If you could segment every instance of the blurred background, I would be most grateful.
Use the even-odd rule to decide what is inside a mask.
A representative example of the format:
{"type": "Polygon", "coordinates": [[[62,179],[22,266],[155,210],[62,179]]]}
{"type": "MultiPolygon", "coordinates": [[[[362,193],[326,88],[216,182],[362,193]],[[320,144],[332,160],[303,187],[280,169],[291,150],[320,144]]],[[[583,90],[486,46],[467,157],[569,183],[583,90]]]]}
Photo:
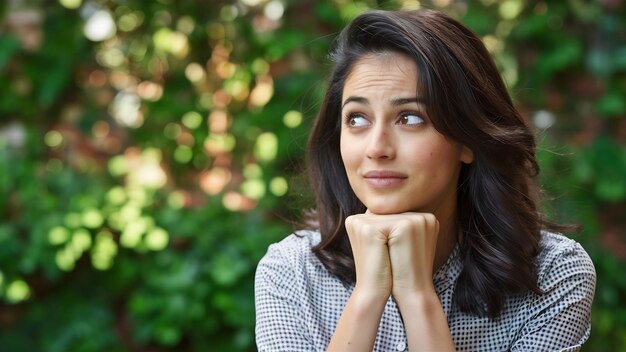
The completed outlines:
{"type": "Polygon", "coordinates": [[[305,142],[331,67],[325,56],[335,35],[349,20],[369,8],[394,9],[424,7],[442,10],[463,21],[482,37],[495,59],[518,106],[538,134],[541,174],[538,180],[546,190],[545,211],[557,221],[584,225],[583,232],[568,235],[582,243],[594,260],[598,275],[592,335],[584,351],[626,351],[626,5],[624,0],[569,0],[547,1],[493,0],[374,1],[322,0],[4,0],[0,6],[0,349],[4,351],[254,351],[253,276],[256,264],[270,243],[280,240],[294,230],[289,221],[312,204],[302,176],[305,142]]]}

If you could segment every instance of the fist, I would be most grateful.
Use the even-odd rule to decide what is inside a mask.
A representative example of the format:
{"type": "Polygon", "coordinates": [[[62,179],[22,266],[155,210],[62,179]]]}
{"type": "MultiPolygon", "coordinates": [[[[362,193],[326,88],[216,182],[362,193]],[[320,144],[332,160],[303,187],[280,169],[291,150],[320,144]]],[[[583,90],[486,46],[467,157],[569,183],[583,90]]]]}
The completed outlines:
{"type": "Polygon", "coordinates": [[[427,213],[408,213],[380,215],[368,212],[347,217],[346,222],[346,227],[353,252],[355,262],[357,282],[356,289],[365,291],[378,297],[387,297],[391,294],[395,296],[422,291],[433,290],[432,277],[433,266],[439,230],[439,222],[433,214],[427,213]]]}
{"type": "Polygon", "coordinates": [[[382,224],[378,216],[370,213],[353,215],[347,218],[345,223],[353,254],[356,272],[356,280],[355,291],[373,298],[386,300],[391,295],[392,285],[392,278],[391,265],[387,243],[388,241],[388,230],[382,224]]]}
{"type": "Polygon", "coordinates": [[[430,291],[434,290],[432,279],[434,262],[439,231],[439,222],[433,214],[427,213],[401,213],[403,214],[392,215],[395,226],[388,236],[388,248],[392,271],[392,293],[394,297],[410,293],[430,291]]]}

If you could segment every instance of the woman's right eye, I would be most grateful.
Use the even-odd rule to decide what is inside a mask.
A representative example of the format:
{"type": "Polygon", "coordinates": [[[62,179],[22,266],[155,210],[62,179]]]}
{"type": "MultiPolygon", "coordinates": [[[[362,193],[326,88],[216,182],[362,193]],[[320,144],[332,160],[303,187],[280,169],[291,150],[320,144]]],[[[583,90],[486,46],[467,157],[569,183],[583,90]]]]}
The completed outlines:
{"type": "Polygon", "coordinates": [[[366,126],[370,124],[368,120],[364,117],[360,115],[349,115],[347,119],[347,123],[349,127],[361,127],[366,126]]]}

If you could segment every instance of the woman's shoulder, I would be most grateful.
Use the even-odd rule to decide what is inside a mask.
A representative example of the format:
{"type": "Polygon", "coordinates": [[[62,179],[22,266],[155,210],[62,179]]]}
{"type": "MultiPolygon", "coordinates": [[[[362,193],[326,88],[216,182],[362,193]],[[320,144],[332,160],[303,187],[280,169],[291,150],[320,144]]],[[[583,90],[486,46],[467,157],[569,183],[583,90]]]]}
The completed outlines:
{"type": "Polygon", "coordinates": [[[321,237],[319,231],[307,230],[301,230],[292,233],[280,241],[270,245],[267,251],[278,251],[288,255],[292,255],[299,256],[306,253],[311,252],[311,249],[320,242],[321,237]]]}
{"type": "Polygon", "coordinates": [[[580,243],[562,234],[545,231],[542,231],[539,246],[539,257],[540,261],[552,261],[555,257],[570,256],[574,256],[586,258],[590,258],[580,243]]]}
{"type": "Polygon", "coordinates": [[[312,251],[312,248],[320,242],[320,234],[318,231],[306,230],[300,230],[289,235],[280,241],[270,245],[265,255],[261,260],[260,264],[271,262],[280,262],[285,265],[298,266],[314,264],[318,263],[317,258],[312,251]]]}
{"type": "Polygon", "coordinates": [[[300,230],[292,233],[286,237],[282,240],[272,245],[272,246],[292,248],[295,247],[306,247],[310,248],[316,245],[320,242],[321,236],[319,231],[313,230],[300,230]]]}
{"type": "Polygon", "coordinates": [[[572,276],[579,275],[587,276],[591,280],[595,282],[595,269],[591,259],[581,244],[576,241],[561,234],[544,231],[542,231],[537,262],[539,283],[542,289],[548,289],[555,283],[572,276]]]}

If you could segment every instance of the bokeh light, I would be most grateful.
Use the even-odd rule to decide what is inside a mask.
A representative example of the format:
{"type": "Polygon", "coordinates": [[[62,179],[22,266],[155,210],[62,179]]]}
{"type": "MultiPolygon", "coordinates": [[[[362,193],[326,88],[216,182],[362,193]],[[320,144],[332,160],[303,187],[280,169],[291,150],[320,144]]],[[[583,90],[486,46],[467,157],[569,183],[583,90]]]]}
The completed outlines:
{"type": "Polygon", "coordinates": [[[286,178],[285,178],[281,176],[273,178],[270,182],[270,191],[276,196],[282,196],[286,194],[289,188],[286,178]]]}
{"type": "Polygon", "coordinates": [[[11,302],[15,303],[23,301],[30,297],[30,287],[25,281],[21,280],[15,280],[7,285],[6,294],[6,298],[11,302]]]}
{"type": "Polygon", "coordinates": [[[95,229],[101,227],[104,222],[104,218],[101,212],[94,208],[88,208],[83,211],[81,215],[82,219],[82,223],[85,227],[95,229]]]}
{"type": "Polygon", "coordinates": [[[187,199],[185,192],[181,191],[174,191],[168,195],[167,201],[169,206],[175,209],[179,209],[183,208],[186,204],[186,197],[187,199]]]}
{"type": "Polygon", "coordinates": [[[274,160],[277,154],[278,144],[278,138],[274,133],[270,132],[265,132],[258,136],[257,141],[255,145],[254,151],[256,156],[258,160],[263,161],[270,161],[274,160]]]}
{"type": "Polygon", "coordinates": [[[233,150],[236,144],[236,138],[232,134],[226,133],[210,133],[205,140],[204,145],[205,149],[209,155],[216,155],[221,153],[225,153],[229,152],[233,150]]]}
{"type": "Polygon", "coordinates": [[[209,116],[209,127],[211,132],[218,133],[222,133],[227,131],[229,122],[227,111],[218,109],[213,110],[209,116]]]}
{"type": "Polygon", "coordinates": [[[188,128],[191,129],[195,129],[201,126],[203,119],[201,115],[197,112],[193,111],[191,111],[184,114],[181,119],[183,124],[188,128]]]}
{"type": "Polygon", "coordinates": [[[145,239],[145,243],[147,248],[154,251],[159,251],[164,249],[167,245],[169,241],[169,234],[164,229],[156,227],[151,230],[146,234],[145,239]]]}
{"type": "Polygon", "coordinates": [[[244,167],[243,172],[244,177],[248,179],[255,178],[261,178],[263,174],[263,170],[262,168],[259,164],[255,163],[249,163],[244,167]]]}
{"type": "Polygon", "coordinates": [[[44,137],[44,140],[47,146],[51,148],[56,148],[62,145],[63,141],[63,137],[61,133],[55,130],[51,130],[46,133],[44,137]]]}
{"type": "Polygon", "coordinates": [[[175,160],[179,163],[183,164],[187,163],[191,161],[193,157],[193,152],[191,148],[187,146],[183,145],[178,145],[174,151],[174,160],[175,160]]]}
{"type": "Polygon", "coordinates": [[[241,186],[241,190],[242,194],[253,199],[259,200],[265,195],[266,191],[266,187],[264,182],[260,179],[250,179],[243,182],[241,186]]]}
{"type": "Polygon", "coordinates": [[[200,175],[199,183],[201,188],[209,195],[214,195],[220,193],[231,180],[232,174],[230,170],[225,168],[219,167],[215,167],[210,170],[205,172],[200,175]]]}
{"type": "Polygon", "coordinates": [[[70,233],[68,229],[64,227],[58,226],[50,229],[48,233],[48,239],[51,245],[57,245],[65,243],[69,240],[70,236],[70,233]]]}
{"type": "Polygon", "coordinates": [[[271,20],[277,21],[278,20],[282,18],[285,9],[284,8],[284,4],[280,1],[276,0],[272,0],[274,1],[271,1],[265,6],[264,11],[265,16],[271,20]]]}
{"type": "Polygon", "coordinates": [[[499,6],[499,12],[502,18],[507,20],[513,19],[518,16],[523,8],[524,4],[521,0],[503,0],[499,6]]]}
{"type": "Polygon", "coordinates": [[[302,122],[303,118],[301,112],[292,110],[286,113],[283,117],[283,122],[287,127],[292,128],[298,127],[302,122]]]}
{"type": "Polygon", "coordinates": [[[93,266],[97,269],[101,270],[105,270],[110,269],[113,263],[113,260],[116,255],[118,251],[117,245],[113,239],[112,235],[109,231],[103,230],[96,235],[95,240],[95,244],[91,252],[91,261],[93,266]]]}
{"type": "Polygon", "coordinates": [[[85,229],[77,229],[72,233],[72,237],[70,242],[68,246],[74,253],[74,258],[79,258],[82,254],[82,253],[91,248],[92,242],[92,238],[89,232],[85,229]]]}
{"type": "Polygon", "coordinates": [[[257,84],[252,90],[250,94],[249,100],[249,104],[251,108],[255,108],[262,107],[267,104],[272,97],[274,92],[273,87],[273,79],[269,76],[262,76],[257,79],[257,84]]]}
{"type": "Polygon", "coordinates": [[[156,49],[161,51],[170,53],[179,58],[183,58],[186,57],[189,51],[189,45],[187,37],[183,32],[173,31],[170,29],[165,27],[156,31],[153,37],[153,41],[156,49]]]}
{"type": "Polygon", "coordinates": [[[206,74],[204,68],[199,64],[197,63],[189,63],[185,69],[185,75],[188,80],[194,83],[200,83],[205,80],[206,74]]]}
{"type": "Polygon", "coordinates": [[[82,3],[82,0],[59,0],[59,3],[66,8],[71,9],[76,9],[80,7],[82,3]]]}
{"type": "Polygon", "coordinates": [[[87,38],[93,41],[98,42],[111,38],[116,34],[116,26],[112,16],[108,11],[102,10],[97,10],[88,18],[85,24],[84,29],[84,33],[87,38]]]}
{"type": "Polygon", "coordinates": [[[144,116],[140,109],[141,107],[141,98],[136,94],[124,91],[120,91],[116,96],[109,110],[111,114],[119,124],[127,127],[138,128],[144,123],[144,116]]]}

